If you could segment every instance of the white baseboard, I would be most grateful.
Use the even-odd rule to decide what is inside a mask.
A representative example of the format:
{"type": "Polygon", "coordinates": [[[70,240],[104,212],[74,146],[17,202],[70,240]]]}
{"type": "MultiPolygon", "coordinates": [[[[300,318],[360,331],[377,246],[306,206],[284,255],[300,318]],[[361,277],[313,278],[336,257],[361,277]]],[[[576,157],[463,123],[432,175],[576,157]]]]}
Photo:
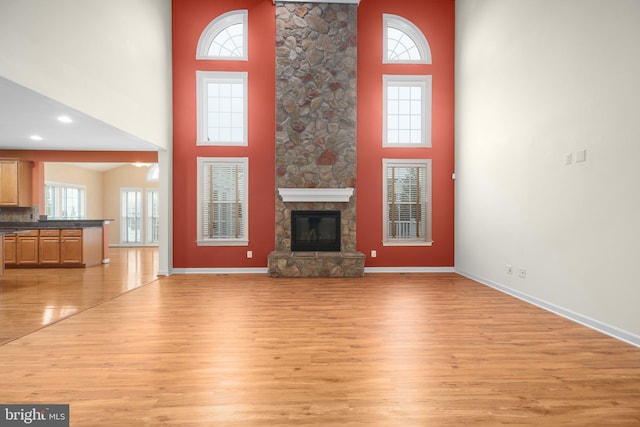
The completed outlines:
{"type": "Polygon", "coordinates": [[[365,267],[365,273],[451,273],[455,272],[453,267],[365,267]]]}
{"type": "Polygon", "coordinates": [[[595,330],[636,347],[640,347],[640,336],[596,320],[532,296],[513,289],[501,284],[458,270],[455,272],[468,278],[485,285],[539,307],[543,309],[595,330]]]}
{"type": "Polygon", "coordinates": [[[172,270],[172,274],[266,274],[268,273],[268,269],[266,268],[175,268],[172,270]]]}
{"type": "MultiPolygon", "coordinates": [[[[268,274],[268,268],[176,268],[172,270],[172,274],[268,274]]],[[[452,267],[365,267],[365,273],[454,273],[454,268],[452,267]]]]}

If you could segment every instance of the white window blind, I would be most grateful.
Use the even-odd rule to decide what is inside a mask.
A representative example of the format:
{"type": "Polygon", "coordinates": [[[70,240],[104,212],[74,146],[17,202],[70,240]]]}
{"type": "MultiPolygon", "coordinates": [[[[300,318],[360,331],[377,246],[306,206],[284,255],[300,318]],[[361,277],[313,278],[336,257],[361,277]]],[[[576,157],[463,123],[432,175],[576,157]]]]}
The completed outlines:
{"type": "Polygon", "coordinates": [[[248,159],[218,158],[199,158],[199,223],[198,238],[199,244],[248,244],[248,202],[248,159]]]}
{"type": "Polygon", "coordinates": [[[390,244],[396,243],[405,244],[417,243],[422,244],[431,244],[431,183],[430,160],[384,160],[384,196],[385,200],[384,225],[384,242],[390,244]]]}

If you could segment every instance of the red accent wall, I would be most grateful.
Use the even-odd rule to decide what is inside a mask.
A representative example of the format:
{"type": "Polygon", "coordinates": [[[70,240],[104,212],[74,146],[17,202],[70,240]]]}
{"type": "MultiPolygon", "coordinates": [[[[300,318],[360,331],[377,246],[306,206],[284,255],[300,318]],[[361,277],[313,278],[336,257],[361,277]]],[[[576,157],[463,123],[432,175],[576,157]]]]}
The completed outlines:
{"type": "Polygon", "coordinates": [[[454,169],[454,54],[455,0],[361,0],[358,15],[358,142],[357,228],[358,250],[366,254],[366,267],[441,267],[454,265],[454,187],[452,176],[454,169]],[[382,196],[382,162],[384,158],[419,158],[432,159],[432,221],[433,246],[428,247],[404,247],[382,246],[383,221],[382,196]],[[382,78],[383,74],[432,74],[432,148],[414,148],[410,149],[382,148],[382,78]],[[432,65],[404,65],[382,64],[382,14],[399,15],[413,22],[425,35],[430,45],[432,56],[432,65]],[[377,250],[377,258],[370,258],[371,250],[377,250]]]}
{"type": "MultiPolygon", "coordinates": [[[[271,0],[182,0],[173,2],[173,44],[174,120],[173,172],[174,268],[230,268],[267,267],[267,255],[274,249],[275,194],[275,8],[271,0]],[[249,157],[249,247],[196,247],[197,165],[195,159],[201,156],[249,157]],[[211,71],[249,71],[249,147],[196,147],[196,141],[196,70],[211,71]],[[196,47],[201,33],[212,20],[223,13],[247,8],[249,24],[249,61],[204,61],[195,59],[196,47]],[[247,259],[246,250],[253,250],[253,259],[247,259]]],[[[358,12],[358,218],[357,231],[358,249],[367,255],[366,267],[432,267],[453,266],[454,185],[451,176],[454,166],[454,0],[362,0],[358,12]],[[382,158],[433,158],[433,247],[382,247],[382,158]],[[382,149],[382,74],[431,74],[433,78],[432,149],[382,149]],[[430,44],[434,65],[382,65],[382,16],[383,12],[407,17],[422,30],[430,44]],[[377,250],[377,258],[369,258],[371,249],[377,250]]]]}
{"type": "Polygon", "coordinates": [[[275,7],[270,0],[244,0],[222,1],[200,0],[181,0],[173,2],[173,89],[174,103],[173,188],[174,268],[246,268],[267,266],[267,256],[274,248],[275,194],[275,7]],[[196,246],[197,230],[197,158],[209,156],[234,157],[249,157],[249,246],[233,247],[200,247],[196,246]],[[196,70],[207,71],[248,71],[249,120],[249,147],[196,147],[196,70]],[[202,32],[213,19],[228,11],[248,9],[248,39],[249,61],[216,61],[195,59],[198,40],[202,32]],[[247,259],[247,250],[253,251],[253,258],[247,259]]]}

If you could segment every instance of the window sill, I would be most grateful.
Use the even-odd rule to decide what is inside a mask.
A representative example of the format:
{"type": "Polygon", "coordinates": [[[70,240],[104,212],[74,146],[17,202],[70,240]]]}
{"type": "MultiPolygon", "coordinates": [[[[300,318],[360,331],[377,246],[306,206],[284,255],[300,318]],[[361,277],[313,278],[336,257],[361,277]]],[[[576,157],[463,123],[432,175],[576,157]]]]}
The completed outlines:
{"type": "Polygon", "coordinates": [[[429,247],[433,245],[433,241],[418,241],[404,240],[401,240],[397,241],[383,241],[382,244],[384,246],[422,246],[429,247]]]}
{"type": "Polygon", "coordinates": [[[387,148],[433,148],[432,147],[431,143],[419,143],[414,144],[406,143],[391,143],[383,142],[382,148],[387,148]]]}
{"type": "Polygon", "coordinates": [[[245,147],[249,145],[246,141],[234,142],[225,142],[202,140],[200,139],[196,141],[196,145],[199,146],[216,146],[241,147],[245,147]]]}
{"type": "Polygon", "coordinates": [[[250,241],[246,240],[242,240],[222,239],[217,240],[197,240],[196,242],[197,246],[248,246],[250,241]]]}

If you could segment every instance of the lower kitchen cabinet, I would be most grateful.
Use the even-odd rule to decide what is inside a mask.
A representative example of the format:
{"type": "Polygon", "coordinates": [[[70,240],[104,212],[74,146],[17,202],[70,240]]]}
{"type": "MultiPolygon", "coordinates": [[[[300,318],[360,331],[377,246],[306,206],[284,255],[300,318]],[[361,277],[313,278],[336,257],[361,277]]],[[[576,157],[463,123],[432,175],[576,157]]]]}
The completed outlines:
{"type": "Polygon", "coordinates": [[[16,245],[16,265],[21,266],[35,266],[39,265],[39,234],[38,230],[36,230],[23,233],[17,234],[16,245]]]}
{"type": "Polygon", "coordinates": [[[39,245],[39,264],[44,265],[50,264],[51,265],[60,265],[60,230],[40,230],[39,245]]]}
{"type": "Polygon", "coordinates": [[[16,265],[16,235],[12,234],[13,235],[5,235],[4,242],[4,247],[5,265],[16,265]]]}
{"type": "Polygon", "coordinates": [[[101,228],[85,228],[83,229],[43,229],[8,235],[4,237],[5,267],[85,267],[102,264],[103,233],[101,228]]]}
{"type": "Polygon", "coordinates": [[[62,264],[83,264],[83,230],[73,230],[61,230],[60,253],[60,259],[62,264]]]}

